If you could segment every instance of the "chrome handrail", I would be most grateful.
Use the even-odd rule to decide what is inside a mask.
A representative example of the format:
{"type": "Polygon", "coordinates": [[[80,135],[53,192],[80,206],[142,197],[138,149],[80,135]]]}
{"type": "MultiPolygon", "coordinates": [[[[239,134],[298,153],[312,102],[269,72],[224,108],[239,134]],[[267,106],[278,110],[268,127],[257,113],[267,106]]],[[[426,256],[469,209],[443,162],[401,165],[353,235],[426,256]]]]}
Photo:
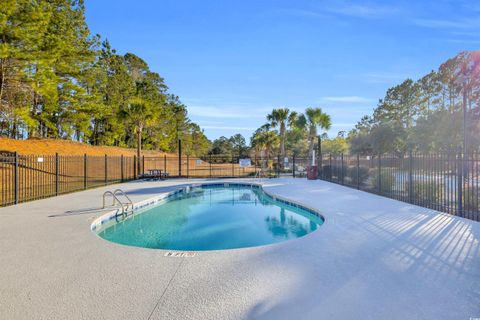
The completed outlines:
{"type": "MultiPolygon", "coordinates": [[[[106,195],[111,195],[113,199],[112,206],[115,205],[115,200],[119,203],[122,208],[122,215],[125,216],[127,212],[126,211],[123,203],[118,199],[114,193],[110,191],[105,191],[103,195],[103,210],[105,207],[105,199],[106,195]]],[[[128,207],[127,205],[127,209],[128,211],[128,207]]]]}
{"type": "Polygon", "coordinates": [[[128,201],[127,206],[127,212],[128,210],[128,204],[130,204],[133,212],[133,202],[127,195],[124,191],[120,189],[116,189],[113,193],[114,195],[118,195],[116,194],[119,193],[125,197],[128,201]]]}

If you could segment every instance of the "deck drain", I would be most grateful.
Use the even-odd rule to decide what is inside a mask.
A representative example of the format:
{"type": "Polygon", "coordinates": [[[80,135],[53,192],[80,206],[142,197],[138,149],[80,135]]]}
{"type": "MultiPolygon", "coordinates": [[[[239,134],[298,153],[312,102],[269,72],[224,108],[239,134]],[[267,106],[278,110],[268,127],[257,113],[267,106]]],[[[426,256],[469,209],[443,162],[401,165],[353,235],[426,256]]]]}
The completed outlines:
{"type": "Polygon", "coordinates": [[[181,252],[169,251],[164,254],[165,257],[184,257],[188,258],[193,257],[196,255],[196,252],[181,252]]]}

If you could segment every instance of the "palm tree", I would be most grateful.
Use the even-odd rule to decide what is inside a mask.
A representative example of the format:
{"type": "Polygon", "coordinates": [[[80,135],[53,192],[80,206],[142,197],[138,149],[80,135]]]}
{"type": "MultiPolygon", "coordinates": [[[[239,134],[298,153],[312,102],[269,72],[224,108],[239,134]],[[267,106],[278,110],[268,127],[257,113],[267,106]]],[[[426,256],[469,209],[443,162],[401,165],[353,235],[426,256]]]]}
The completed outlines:
{"type": "Polygon", "coordinates": [[[305,127],[308,129],[309,151],[309,157],[313,158],[313,152],[315,140],[317,136],[317,129],[319,128],[322,130],[329,130],[331,126],[331,119],[329,115],[323,112],[321,108],[306,108],[305,115],[301,115],[297,121],[297,125],[305,127]]]}
{"type": "Polygon", "coordinates": [[[283,158],[285,155],[285,139],[287,122],[289,122],[290,117],[292,114],[288,108],[280,108],[278,109],[273,109],[271,113],[267,115],[267,119],[272,127],[279,127],[280,145],[280,154],[283,158]]]}
{"type": "Polygon", "coordinates": [[[278,145],[278,136],[275,131],[268,130],[268,126],[263,126],[257,130],[254,134],[251,140],[251,144],[253,148],[259,151],[265,150],[267,158],[267,162],[270,158],[270,156],[273,151],[278,145]]]}

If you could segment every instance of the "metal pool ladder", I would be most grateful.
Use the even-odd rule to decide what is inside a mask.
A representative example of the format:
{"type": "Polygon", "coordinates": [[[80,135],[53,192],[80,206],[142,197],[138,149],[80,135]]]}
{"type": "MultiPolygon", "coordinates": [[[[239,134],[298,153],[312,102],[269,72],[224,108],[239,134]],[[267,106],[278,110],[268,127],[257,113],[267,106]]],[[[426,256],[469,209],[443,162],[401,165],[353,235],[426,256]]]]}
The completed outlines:
{"type": "Polygon", "coordinates": [[[107,207],[106,206],[106,196],[111,195],[112,197],[112,206],[115,206],[116,202],[121,206],[122,210],[122,216],[125,217],[128,215],[129,209],[129,204],[130,206],[130,211],[133,212],[133,204],[132,200],[128,197],[124,191],[120,189],[117,189],[112,192],[113,191],[108,191],[104,192],[103,197],[103,208],[107,207]],[[127,202],[122,202],[117,195],[123,196],[123,197],[127,199],[127,202]]]}

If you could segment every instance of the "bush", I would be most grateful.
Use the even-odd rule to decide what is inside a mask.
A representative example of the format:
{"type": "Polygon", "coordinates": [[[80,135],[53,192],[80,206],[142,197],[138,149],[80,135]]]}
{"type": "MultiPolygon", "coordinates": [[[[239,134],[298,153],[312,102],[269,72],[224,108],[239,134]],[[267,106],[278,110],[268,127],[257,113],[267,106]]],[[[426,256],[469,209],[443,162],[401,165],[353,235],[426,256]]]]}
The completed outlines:
{"type": "Polygon", "coordinates": [[[323,171],[322,175],[324,179],[332,179],[339,182],[346,176],[346,172],[347,168],[344,168],[344,171],[342,171],[342,167],[337,165],[325,165],[321,167],[323,171]],[[342,176],[343,173],[343,178],[342,176]]]}
{"type": "Polygon", "coordinates": [[[360,166],[358,169],[358,175],[357,174],[357,168],[356,166],[354,167],[349,167],[347,171],[347,175],[351,180],[352,184],[357,185],[357,184],[361,185],[365,183],[367,180],[369,176],[369,168],[360,166]],[[357,182],[357,177],[358,177],[358,181],[357,182]]]}
{"type": "MultiPolygon", "coordinates": [[[[395,182],[395,178],[393,174],[387,170],[383,169],[381,171],[381,179],[380,184],[381,190],[380,188],[380,193],[384,194],[385,193],[387,194],[392,192],[395,182]]],[[[380,173],[376,169],[372,175],[372,184],[374,188],[374,190],[378,192],[379,188],[379,181],[378,174],[380,173]]]]}
{"type": "Polygon", "coordinates": [[[329,165],[326,165],[322,166],[322,175],[324,179],[331,179],[332,177],[332,167],[329,165]]]}
{"type": "MultiPolygon", "coordinates": [[[[432,181],[422,182],[424,181],[413,181],[412,184],[413,185],[412,200],[415,203],[428,203],[433,204],[437,203],[442,199],[443,191],[443,184],[438,185],[432,181]]],[[[407,194],[410,194],[410,183],[406,182],[406,188],[407,194]]]]}
{"type": "Polygon", "coordinates": [[[480,202],[478,194],[478,190],[475,190],[477,189],[470,187],[472,188],[466,188],[463,190],[463,194],[464,208],[467,212],[478,212],[480,209],[479,204],[480,206],[480,202]]]}

